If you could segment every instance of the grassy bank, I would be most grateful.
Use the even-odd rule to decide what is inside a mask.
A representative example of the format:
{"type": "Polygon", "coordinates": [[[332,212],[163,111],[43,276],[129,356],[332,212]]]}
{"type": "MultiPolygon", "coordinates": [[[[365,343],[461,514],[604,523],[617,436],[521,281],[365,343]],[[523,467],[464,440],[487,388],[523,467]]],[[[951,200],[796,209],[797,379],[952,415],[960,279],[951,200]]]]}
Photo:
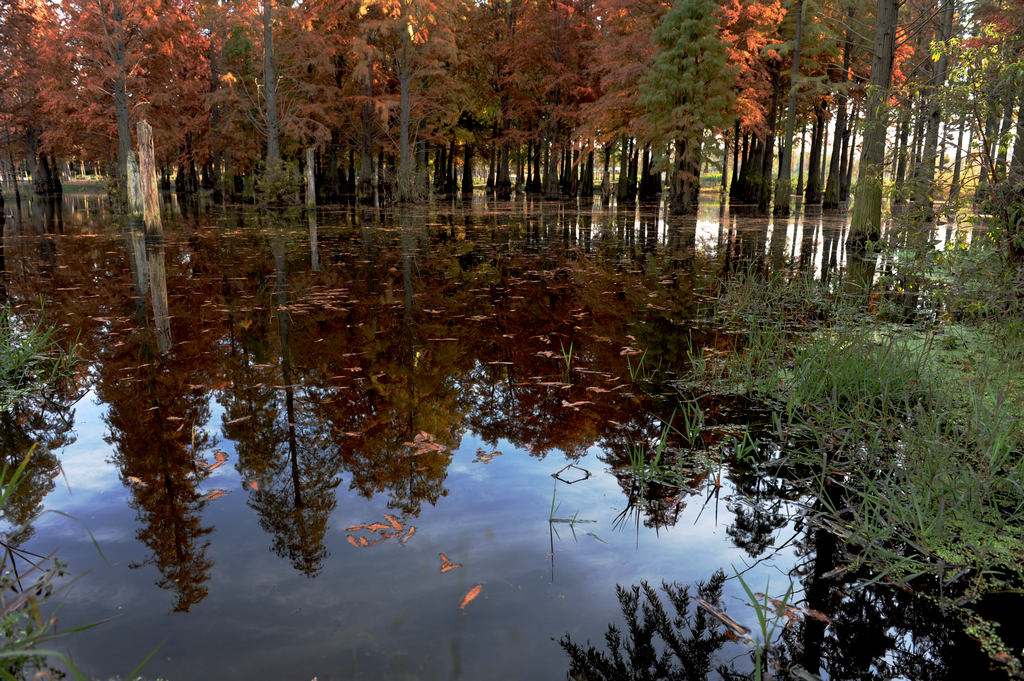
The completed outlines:
{"type": "Polygon", "coordinates": [[[0,470],[0,679],[49,678],[52,663],[60,663],[78,676],[61,653],[46,647],[58,635],[53,607],[61,593],[65,567],[54,554],[43,556],[20,549],[22,539],[31,534],[29,527],[35,513],[25,513],[23,496],[31,493],[33,458],[41,456],[35,444],[29,444],[22,450],[19,443],[25,439],[11,435],[28,419],[40,394],[60,388],[73,380],[74,352],[58,346],[51,327],[40,321],[26,323],[5,306],[0,306],[0,414],[6,435],[0,470]]]}
{"type": "Polygon", "coordinates": [[[996,626],[978,615],[980,603],[1004,593],[1024,594],[1024,319],[1015,272],[990,239],[981,238],[969,249],[959,246],[907,262],[920,284],[912,295],[899,288],[900,276],[889,277],[890,287],[867,296],[846,295],[844,282],[827,284],[800,276],[790,278],[750,275],[727,282],[706,312],[738,339],[735,350],[724,355],[693,352],[692,375],[678,385],[687,400],[700,390],[742,395],[768,410],[771,426],[758,428],[757,439],[774,453],[769,466],[802,483],[816,502],[808,504],[808,523],[836,534],[846,545],[847,573],[867,575],[861,583],[883,582],[930,599],[960,615],[966,629],[1011,676],[1022,674],[1020,659],[1006,646],[996,626]]]}

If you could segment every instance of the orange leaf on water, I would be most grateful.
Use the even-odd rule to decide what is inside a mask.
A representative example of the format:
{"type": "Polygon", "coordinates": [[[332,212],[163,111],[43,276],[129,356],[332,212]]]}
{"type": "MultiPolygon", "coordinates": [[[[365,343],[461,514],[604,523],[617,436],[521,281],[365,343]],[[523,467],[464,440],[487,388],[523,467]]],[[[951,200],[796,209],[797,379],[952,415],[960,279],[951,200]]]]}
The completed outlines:
{"type": "Polygon", "coordinates": [[[469,603],[479,596],[482,590],[482,584],[478,584],[468,591],[461,601],[460,605],[460,609],[464,609],[469,603]]]}
{"type": "Polygon", "coordinates": [[[443,553],[439,553],[442,563],[440,570],[442,574],[455,569],[459,567],[463,567],[461,563],[454,563],[443,553]]]}
{"type": "Polygon", "coordinates": [[[214,464],[206,466],[209,471],[211,471],[219,467],[225,463],[228,459],[228,455],[221,451],[216,451],[214,454],[215,462],[214,464]]]}

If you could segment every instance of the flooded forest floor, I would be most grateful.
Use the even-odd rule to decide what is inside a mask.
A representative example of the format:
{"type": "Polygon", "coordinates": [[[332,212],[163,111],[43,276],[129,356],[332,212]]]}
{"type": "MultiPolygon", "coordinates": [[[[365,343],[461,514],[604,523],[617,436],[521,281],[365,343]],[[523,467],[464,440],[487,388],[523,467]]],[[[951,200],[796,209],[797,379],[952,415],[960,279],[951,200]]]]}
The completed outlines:
{"type": "Polygon", "coordinates": [[[99,677],[125,673],[159,637],[170,641],[143,673],[168,678],[279,678],[288,673],[331,678],[647,678],[942,679],[1021,677],[1024,643],[1015,620],[1024,592],[1023,322],[1019,269],[970,218],[920,229],[895,219],[868,257],[847,256],[845,218],[810,210],[780,223],[707,201],[696,218],[671,218],[658,205],[612,210],[544,202],[449,204],[390,211],[343,208],[274,212],[171,203],[163,237],[151,238],[117,222],[97,197],[76,196],[4,224],[2,297],[15,326],[46,321],[79,358],[73,384],[19,400],[3,413],[5,463],[15,467],[34,446],[22,489],[3,506],[7,544],[46,556],[58,542],[73,574],[93,570],[70,590],[62,618],[74,623],[117,618],[62,642],[74,664],[99,677]],[[51,507],[84,520],[104,554],[63,516],[38,514],[51,507]],[[258,584],[267,602],[254,602],[244,585],[258,584]]]}

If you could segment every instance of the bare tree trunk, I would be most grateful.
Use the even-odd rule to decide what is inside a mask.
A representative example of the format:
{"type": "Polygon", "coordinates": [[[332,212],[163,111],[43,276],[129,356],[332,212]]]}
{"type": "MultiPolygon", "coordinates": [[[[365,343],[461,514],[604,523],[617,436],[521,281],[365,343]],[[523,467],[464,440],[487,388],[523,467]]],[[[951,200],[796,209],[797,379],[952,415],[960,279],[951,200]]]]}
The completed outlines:
{"type": "Polygon", "coordinates": [[[799,86],[801,38],[803,21],[803,0],[796,0],[795,6],[796,18],[795,34],[793,47],[790,89],[787,107],[787,116],[785,130],[781,145],[778,179],[776,183],[775,201],[773,211],[775,215],[785,216],[789,214],[790,208],[792,153],[793,140],[796,116],[796,105],[799,86]]]}
{"type": "Polygon", "coordinates": [[[461,194],[465,197],[471,197],[473,192],[473,145],[466,141],[463,148],[463,171],[461,189],[461,194]]]}
{"type": "Polygon", "coordinates": [[[280,165],[279,128],[277,105],[277,76],[273,41],[272,10],[273,0],[263,0],[263,29],[264,51],[263,67],[264,73],[265,107],[264,115],[267,139],[267,145],[266,164],[268,168],[274,168],[280,165]]]}
{"type": "MultiPolygon", "coordinates": [[[[942,116],[942,109],[938,91],[945,85],[948,61],[947,53],[943,50],[933,65],[932,76],[927,88],[926,101],[926,127],[921,162],[917,167],[913,192],[914,203],[920,207],[920,216],[923,220],[930,221],[934,220],[933,191],[935,160],[938,143],[939,128],[942,116]]],[[[944,44],[949,40],[952,34],[953,15],[954,11],[953,0],[942,0],[942,15],[938,39],[944,44]]]]}
{"type": "Polygon", "coordinates": [[[848,250],[863,254],[868,241],[878,240],[881,227],[882,181],[888,119],[888,99],[891,80],[897,24],[898,0],[877,0],[877,8],[869,96],[865,114],[865,126],[857,185],[847,246],[848,250]]]}
{"type": "Polygon", "coordinates": [[[307,208],[315,208],[316,204],[315,173],[315,151],[313,147],[307,147],[305,156],[306,164],[305,172],[306,178],[306,190],[305,203],[307,208]]]}

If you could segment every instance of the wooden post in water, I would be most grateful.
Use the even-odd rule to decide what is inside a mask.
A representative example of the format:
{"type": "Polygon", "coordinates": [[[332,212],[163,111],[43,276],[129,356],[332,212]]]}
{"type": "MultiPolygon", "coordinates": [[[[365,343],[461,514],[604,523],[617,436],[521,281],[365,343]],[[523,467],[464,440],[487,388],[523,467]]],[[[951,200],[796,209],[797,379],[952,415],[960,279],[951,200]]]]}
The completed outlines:
{"type": "Polygon", "coordinates": [[[141,221],[143,208],[142,201],[142,194],[140,172],[137,154],[133,151],[129,151],[127,159],[127,167],[128,179],[127,183],[128,203],[129,212],[133,223],[137,220],[141,221]]]}
{"type": "Polygon", "coordinates": [[[305,172],[306,176],[306,194],[305,201],[307,208],[314,208],[316,204],[314,163],[314,147],[306,147],[306,164],[305,172]]]}
{"type": "Polygon", "coordinates": [[[142,211],[147,234],[162,234],[162,226],[160,217],[157,178],[152,132],[152,128],[146,121],[142,120],[137,125],[137,129],[139,156],[139,170],[141,191],[142,211]]]}
{"type": "Polygon", "coordinates": [[[150,280],[150,290],[155,322],[158,351],[163,354],[170,350],[171,340],[164,248],[162,237],[162,226],[159,208],[159,201],[152,128],[146,121],[139,121],[137,128],[139,159],[139,190],[146,235],[146,242],[150,280]]]}

